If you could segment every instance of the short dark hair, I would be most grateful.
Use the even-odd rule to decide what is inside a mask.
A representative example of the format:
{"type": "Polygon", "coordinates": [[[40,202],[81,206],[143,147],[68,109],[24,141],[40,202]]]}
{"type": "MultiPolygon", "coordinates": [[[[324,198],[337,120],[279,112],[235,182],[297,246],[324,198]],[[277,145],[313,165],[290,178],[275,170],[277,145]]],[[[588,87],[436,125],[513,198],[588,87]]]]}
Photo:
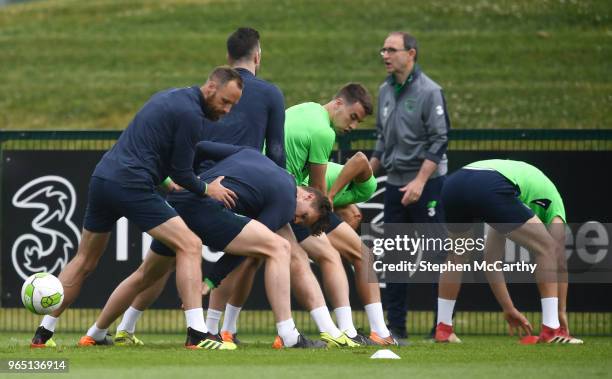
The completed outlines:
{"type": "Polygon", "coordinates": [[[415,37],[408,33],[407,32],[395,31],[396,32],[391,32],[390,35],[398,35],[402,37],[403,39],[404,49],[408,50],[413,49],[415,49],[415,56],[414,60],[416,63],[418,56],[418,43],[415,37]]]}
{"type": "Polygon", "coordinates": [[[237,61],[249,57],[257,46],[259,46],[259,39],[260,37],[258,31],[252,28],[244,27],[240,27],[227,38],[227,50],[230,60],[237,61]]]}
{"type": "Polygon", "coordinates": [[[370,94],[366,88],[362,84],[356,83],[349,83],[341,88],[335,96],[334,99],[340,98],[344,99],[348,104],[353,104],[359,102],[363,107],[366,115],[371,115],[373,112],[373,107],[372,98],[370,94]]]}
{"type": "Polygon", "coordinates": [[[225,86],[229,81],[235,81],[238,87],[241,89],[243,88],[243,81],[239,73],[235,70],[228,66],[219,66],[214,69],[209,76],[208,80],[214,81],[221,87],[225,86]]]}
{"type": "Polygon", "coordinates": [[[330,214],[332,211],[331,205],[329,200],[322,192],[315,188],[311,187],[302,187],[305,191],[314,194],[314,199],[312,205],[313,208],[319,215],[318,219],[311,225],[310,224],[309,228],[311,235],[317,236],[324,232],[328,228],[330,224],[330,214]]]}

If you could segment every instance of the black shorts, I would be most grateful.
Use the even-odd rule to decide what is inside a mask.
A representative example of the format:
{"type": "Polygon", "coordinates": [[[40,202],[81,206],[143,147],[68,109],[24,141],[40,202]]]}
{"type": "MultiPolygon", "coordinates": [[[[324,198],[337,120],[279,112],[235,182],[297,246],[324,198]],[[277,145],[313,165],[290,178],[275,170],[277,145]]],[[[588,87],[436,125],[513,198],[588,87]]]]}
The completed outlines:
{"type": "Polygon", "coordinates": [[[449,231],[457,233],[467,231],[470,227],[469,223],[485,222],[502,234],[506,234],[516,229],[535,215],[532,211],[519,200],[520,189],[498,172],[493,170],[468,169],[464,168],[457,171],[448,177],[443,186],[441,198],[449,231]]]}
{"type": "MultiPolygon", "coordinates": [[[[237,237],[243,229],[251,220],[249,217],[239,215],[226,208],[219,202],[211,198],[198,196],[185,191],[185,192],[171,196],[169,201],[186,223],[189,228],[208,246],[214,250],[221,251],[225,249],[227,245],[237,237]]],[[[169,256],[175,256],[175,252],[173,251],[158,240],[154,240],[151,245],[151,250],[160,255],[169,256]]]]}
{"type": "Polygon", "coordinates": [[[159,193],[154,189],[124,187],[119,183],[92,176],[89,185],[88,200],[83,224],[85,229],[92,232],[101,233],[110,232],[117,220],[121,217],[125,217],[131,222],[137,225],[141,231],[147,231],[178,215],[177,213],[159,193]]]}
{"type": "MultiPolygon", "coordinates": [[[[292,222],[290,224],[298,242],[299,243],[308,238],[311,234],[310,229],[304,226],[296,224],[292,222]]],[[[329,221],[330,223],[328,228],[323,232],[328,233],[332,232],[335,228],[343,222],[341,218],[334,213],[330,213],[329,221]]]]}

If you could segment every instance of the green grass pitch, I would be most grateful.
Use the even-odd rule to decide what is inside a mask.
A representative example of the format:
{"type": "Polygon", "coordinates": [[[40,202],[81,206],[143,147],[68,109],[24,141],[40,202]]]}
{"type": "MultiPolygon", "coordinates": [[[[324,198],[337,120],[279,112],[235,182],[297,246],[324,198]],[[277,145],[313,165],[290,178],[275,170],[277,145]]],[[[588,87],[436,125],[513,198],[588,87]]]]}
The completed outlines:
{"type": "MultiPolygon", "coordinates": [[[[31,350],[28,346],[30,334],[2,333],[0,337],[0,359],[16,358],[23,359],[57,359],[64,358],[69,360],[69,373],[58,377],[101,378],[128,378],[132,379],[161,377],[168,378],[201,377],[212,378],[303,378],[412,378],[425,377],[448,378],[483,378],[608,377],[612,371],[612,337],[589,337],[582,346],[546,345],[525,346],[518,344],[516,338],[502,337],[463,336],[464,343],[460,345],[434,344],[418,337],[413,338],[409,346],[391,348],[400,356],[400,360],[378,360],[368,359],[378,347],[367,347],[354,349],[298,350],[289,349],[281,351],[271,349],[272,336],[246,335],[242,338],[247,344],[236,351],[189,351],[182,347],[183,335],[144,334],[140,336],[147,344],[143,347],[99,347],[79,348],[75,345],[80,335],[58,333],[56,340],[59,348],[31,350]]],[[[28,374],[43,378],[57,374],[28,374]]],[[[7,377],[6,373],[0,373],[0,377],[7,377]]]]}

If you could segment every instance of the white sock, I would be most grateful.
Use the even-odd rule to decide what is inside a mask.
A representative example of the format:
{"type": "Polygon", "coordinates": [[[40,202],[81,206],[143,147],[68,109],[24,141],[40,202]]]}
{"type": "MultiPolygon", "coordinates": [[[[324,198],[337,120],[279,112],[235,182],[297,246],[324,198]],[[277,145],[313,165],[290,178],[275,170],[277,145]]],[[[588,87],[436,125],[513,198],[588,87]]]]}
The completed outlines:
{"type": "Polygon", "coordinates": [[[92,338],[97,341],[100,341],[104,339],[107,333],[108,329],[99,329],[96,324],[95,322],[88,330],[87,332],[87,336],[93,337],[92,338]]]}
{"type": "Polygon", "coordinates": [[[278,334],[282,339],[285,346],[290,347],[296,344],[298,341],[299,332],[297,330],[294,323],[294,321],[291,317],[290,319],[276,323],[278,334]]]}
{"type": "Polygon", "coordinates": [[[558,316],[558,297],[549,297],[541,299],[542,309],[542,323],[547,326],[553,329],[556,329],[560,327],[560,324],[558,316]]]}
{"type": "Polygon", "coordinates": [[[135,331],[136,324],[143,312],[137,309],[130,306],[124,313],[121,322],[117,327],[117,331],[125,331],[133,334],[135,331]]]}
{"type": "Polygon", "coordinates": [[[438,297],[437,323],[435,324],[443,323],[447,325],[452,326],[452,317],[456,300],[444,299],[438,297]]]}
{"type": "Polygon", "coordinates": [[[224,319],[222,329],[220,330],[227,331],[233,333],[237,333],[237,325],[236,327],[238,317],[242,307],[236,307],[228,303],[227,302],[226,306],[224,319]]]}
{"type": "Polygon", "coordinates": [[[203,333],[207,333],[208,331],[204,321],[203,308],[193,308],[195,309],[186,310],[185,313],[187,328],[191,327],[193,329],[203,333]]]}
{"type": "Polygon", "coordinates": [[[332,319],[326,306],[323,306],[312,310],[310,313],[321,333],[326,332],[330,334],[333,338],[337,338],[341,336],[342,332],[337,328],[332,319]]]}
{"type": "Polygon", "coordinates": [[[380,302],[368,304],[364,307],[369,321],[370,326],[370,330],[375,332],[379,337],[384,338],[390,336],[390,332],[387,327],[385,323],[383,310],[382,305],[380,302]]]}
{"type": "Polygon", "coordinates": [[[336,317],[337,324],[339,329],[345,333],[349,337],[353,338],[358,334],[353,324],[351,308],[350,306],[345,306],[343,307],[339,307],[334,310],[336,317]]]}
{"type": "Polygon", "coordinates": [[[52,332],[54,332],[57,323],[59,319],[49,315],[45,315],[47,316],[44,316],[41,322],[40,326],[42,326],[46,329],[52,332]]]}
{"type": "Polygon", "coordinates": [[[219,323],[223,312],[218,310],[209,308],[207,311],[206,318],[206,326],[210,333],[215,334],[215,335],[219,333],[219,323]]]}

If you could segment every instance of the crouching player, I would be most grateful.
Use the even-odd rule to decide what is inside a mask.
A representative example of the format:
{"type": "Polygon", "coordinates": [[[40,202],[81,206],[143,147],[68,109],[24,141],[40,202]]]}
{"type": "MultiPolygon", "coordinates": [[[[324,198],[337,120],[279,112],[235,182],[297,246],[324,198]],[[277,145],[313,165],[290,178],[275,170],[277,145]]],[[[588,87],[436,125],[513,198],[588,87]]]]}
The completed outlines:
{"type": "MultiPolygon", "coordinates": [[[[266,260],[265,275],[266,291],[275,316],[278,333],[286,347],[324,347],[320,341],[310,341],[299,333],[291,316],[290,301],[290,243],[283,237],[292,235],[288,222],[294,219],[320,232],[328,222],[330,204],[323,194],[310,188],[297,187],[291,175],[254,149],[210,142],[200,142],[197,146],[196,163],[207,158],[219,162],[199,176],[206,182],[220,176],[224,185],[238,196],[233,211],[226,209],[220,202],[207,198],[196,197],[185,191],[175,192],[169,195],[168,200],[189,226],[208,246],[231,254],[255,257],[266,260]]],[[[158,295],[175,263],[174,252],[155,239],[142,265],[114,291],[96,322],[81,339],[80,345],[108,344],[105,336],[111,323],[130,306],[140,292],[151,303],[158,295]]],[[[214,333],[203,334],[190,328],[185,346],[192,349],[236,349],[234,343],[225,343],[214,333]]]]}
{"type": "MultiPolygon", "coordinates": [[[[307,229],[302,227],[293,228],[300,245],[305,248],[309,256],[317,261],[346,258],[355,270],[355,279],[357,291],[365,307],[370,326],[370,337],[366,338],[358,334],[353,325],[350,306],[337,307],[335,311],[339,329],[355,342],[360,344],[393,345],[398,344],[386,327],[382,306],[380,300],[380,290],[377,282],[369,282],[376,277],[373,272],[367,249],[352,226],[332,215],[331,225],[326,230],[327,238],[318,237],[310,239],[307,229]]],[[[357,203],[369,200],[376,189],[377,184],[366,156],[359,151],[343,165],[331,162],[327,163],[326,180],[328,188],[328,197],[333,200],[334,210],[343,209],[353,206],[357,203]]],[[[236,325],[239,312],[248,295],[244,290],[229,291],[224,288],[244,287],[245,278],[251,278],[255,275],[250,271],[256,267],[240,267],[240,274],[233,274],[226,279],[229,283],[212,292],[207,315],[207,327],[212,330],[217,330],[222,310],[225,306],[225,316],[221,334],[226,341],[235,341],[236,325]],[[238,280],[243,282],[238,286],[230,282],[238,280]],[[230,295],[229,299],[223,295],[230,295]]],[[[207,283],[218,284],[219,271],[215,270],[213,274],[215,278],[207,283]]],[[[348,303],[348,281],[345,279],[341,284],[346,286],[346,298],[348,303]]],[[[340,261],[331,267],[339,266],[342,270],[342,277],[346,278],[340,261]]],[[[333,271],[327,273],[327,276],[336,276],[333,271]]],[[[318,323],[316,309],[313,318],[318,323]]],[[[324,282],[328,287],[327,279],[324,272],[324,282]]],[[[359,219],[353,216],[351,220],[356,221],[359,219]]],[[[332,298],[332,303],[339,300],[332,298]]],[[[351,214],[357,213],[352,209],[351,214]]],[[[332,290],[327,294],[334,294],[332,290]]]]}
{"type": "MultiPolygon", "coordinates": [[[[542,328],[538,339],[539,343],[582,343],[582,341],[570,336],[566,314],[567,274],[564,250],[565,240],[565,209],[560,195],[553,183],[537,168],[524,162],[494,159],[471,163],[449,176],[442,189],[442,201],[451,238],[472,238],[472,228],[466,223],[485,222],[491,226],[485,246],[485,256],[489,261],[494,256],[499,256],[504,249],[506,237],[534,253],[536,258],[536,280],[541,297],[542,311],[542,328]]],[[[447,271],[441,275],[439,284],[438,313],[435,340],[439,342],[460,342],[452,329],[452,315],[461,284],[461,272],[447,271]]],[[[504,282],[499,277],[489,273],[488,278],[494,293],[504,312],[504,316],[511,329],[518,328],[530,334],[531,326],[528,321],[513,305],[504,282]]],[[[454,263],[460,263],[463,258],[452,253],[448,259],[454,263]]]]}

